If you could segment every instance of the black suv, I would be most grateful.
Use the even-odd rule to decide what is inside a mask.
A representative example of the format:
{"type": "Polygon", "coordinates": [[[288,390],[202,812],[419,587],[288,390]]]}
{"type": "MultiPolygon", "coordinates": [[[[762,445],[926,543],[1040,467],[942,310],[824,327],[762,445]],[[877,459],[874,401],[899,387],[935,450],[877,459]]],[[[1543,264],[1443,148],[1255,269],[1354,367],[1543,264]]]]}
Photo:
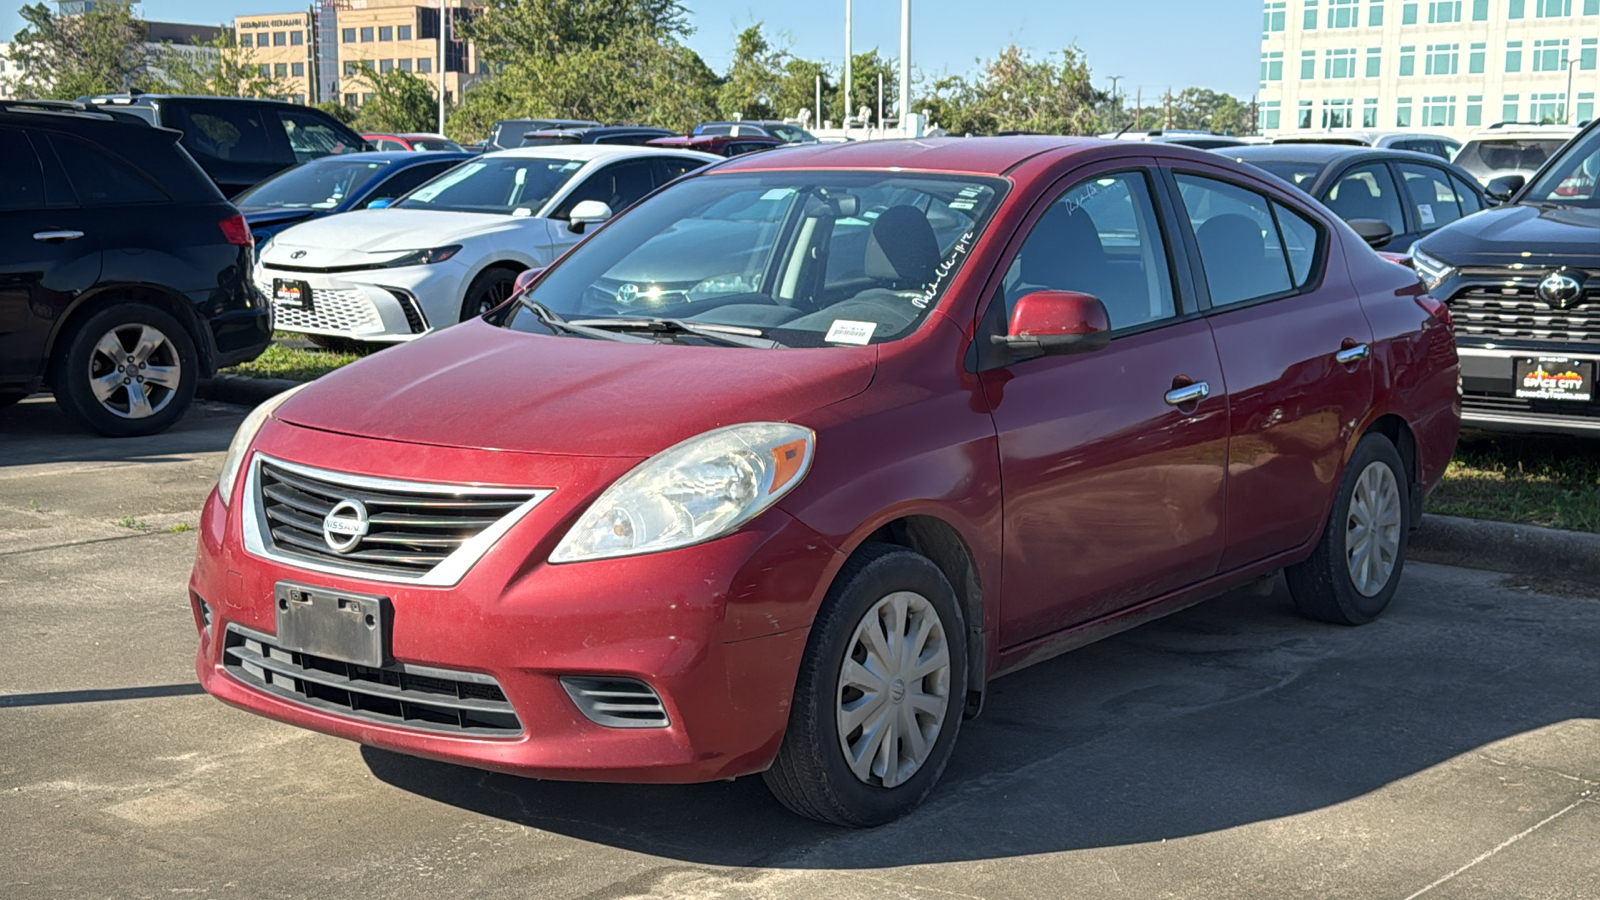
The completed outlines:
{"type": "Polygon", "coordinates": [[[543,129],[528,132],[523,136],[520,146],[525,147],[564,144],[601,144],[642,146],[648,141],[666,137],[677,136],[677,132],[663,128],[648,126],[613,125],[609,126],[571,127],[543,129]]]}
{"type": "Polygon", "coordinates": [[[182,145],[230,198],[291,165],[334,154],[367,150],[364,138],[321,110],[270,99],[144,94],[81,97],[88,106],[139,117],[154,125],[182,131],[182,145]]]}
{"type": "Polygon", "coordinates": [[[146,435],[165,429],[181,415],[194,395],[198,379],[220,368],[256,358],[271,340],[271,307],[252,285],[253,241],[244,219],[182,148],[176,131],[123,122],[99,113],[0,100],[0,158],[8,169],[0,182],[0,409],[43,387],[52,390],[60,407],[81,425],[110,436],[146,435]]]}
{"type": "Polygon", "coordinates": [[[1491,180],[1485,193],[1505,204],[1464,218],[1421,239],[1413,248],[1412,260],[1425,285],[1451,309],[1461,361],[1464,424],[1485,429],[1576,434],[1600,437],[1600,400],[1593,387],[1600,363],[1600,161],[1600,133],[1593,124],[1571,140],[1526,182],[1517,174],[1491,180]]]}

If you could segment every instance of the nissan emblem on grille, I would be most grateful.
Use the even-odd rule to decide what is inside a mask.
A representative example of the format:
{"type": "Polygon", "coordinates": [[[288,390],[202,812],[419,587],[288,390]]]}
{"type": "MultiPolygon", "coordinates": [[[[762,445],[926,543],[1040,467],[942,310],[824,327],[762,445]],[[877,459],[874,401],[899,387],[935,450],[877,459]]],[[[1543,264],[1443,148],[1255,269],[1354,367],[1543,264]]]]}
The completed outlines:
{"type": "Polygon", "coordinates": [[[368,533],[370,525],[369,513],[361,501],[353,499],[346,499],[335,505],[323,519],[323,536],[328,546],[336,552],[345,553],[355,548],[368,533]]]}
{"type": "Polygon", "coordinates": [[[1583,273],[1563,268],[1548,274],[1538,285],[1537,291],[1539,298],[1555,309],[1565,310],[1577,305],[1583,296],[1583,273]]]}

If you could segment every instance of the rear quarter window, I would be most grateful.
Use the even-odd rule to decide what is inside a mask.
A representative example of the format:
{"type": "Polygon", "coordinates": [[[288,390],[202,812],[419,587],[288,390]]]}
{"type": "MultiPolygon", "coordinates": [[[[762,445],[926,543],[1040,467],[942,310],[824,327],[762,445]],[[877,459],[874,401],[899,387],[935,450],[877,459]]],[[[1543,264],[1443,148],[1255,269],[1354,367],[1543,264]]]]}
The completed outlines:
{"type": "Polygon", "coordinates": [[[71,182],[80,203],[84,206],[108,206],[165,202],[171,199],[153,178],[132,163],[80,137],[60,133],[51,135],[51,143],[71,182]]]}

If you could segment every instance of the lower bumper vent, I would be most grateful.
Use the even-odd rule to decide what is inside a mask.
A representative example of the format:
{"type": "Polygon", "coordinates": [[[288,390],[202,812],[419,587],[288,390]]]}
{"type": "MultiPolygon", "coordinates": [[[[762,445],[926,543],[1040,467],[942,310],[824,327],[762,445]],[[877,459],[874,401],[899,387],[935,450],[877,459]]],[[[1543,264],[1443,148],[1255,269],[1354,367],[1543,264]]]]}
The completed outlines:
{"type": "Polygon", "coordinates": [[[620,677],[591,677],[563,676],[560,681],[570,697],[587,718],[603,726],[615,728],[652,728],[667,727],[670,723],[662,701],[650,686],[639,680],[620,677]]]}
{"type": "Polygon", "coordinates": [[[224,669],[241,682],[291,702],[330,713],[415,730],[477,736],[515,736],[523,733],[520,721],[495,679],[486,675],[401,664],[375,669],[276,647],[271,638],[230,624],[227,628],[223,657],[224,669]]]}

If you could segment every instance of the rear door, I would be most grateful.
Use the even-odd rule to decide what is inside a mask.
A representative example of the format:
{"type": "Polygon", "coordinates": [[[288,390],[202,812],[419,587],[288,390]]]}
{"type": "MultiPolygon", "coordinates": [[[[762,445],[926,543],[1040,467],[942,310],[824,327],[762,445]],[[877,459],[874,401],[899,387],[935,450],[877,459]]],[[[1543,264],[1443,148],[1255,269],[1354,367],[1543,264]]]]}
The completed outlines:
{"type": "Polygon", "coordinates": [[[225,196],[231,197],[296,162],[296,156],[271,105],[236,101],[179,99],[161,101],[164,126],[179,129],[183,133],[182,144],[219,187],[225,196]]]}
{"type": "MultiPolygon", "coordinates": [[[[1416,224],[1417,234],[1415,240],[1457,220],[1477,208],[1476,197],[1469,194],[1465,210],[1456,185],[1447,171],[1442,167],[1412,162],[1396,162],[1394,167],[1404,185],[1409,214],[1416,224]]],[[[1404,250],[1409,248],[1409,243],[1404,247],[1392,249],[1404,250]]]]}
{"type": "Polygon", "coordinates": [[[1338,216],[1348,222],[1353,219],[1371,219],[1384,222],[1392,232],[1391,237],[1375,249],[1398,251],[1408,248],[1420,233],[1408,220],[1396,181],[1388,166],[1381,161],[1358,164],[1347,168],[1331,181],[1320,199],[1338,216]]]}
{"type": "Polygon", "coordinates": [[[43,375],[50,330],[79,295],[95,285],[100,275],[103,224],[82,210],[53,155],[43,131],[0,127],[0,160],[5,160],[6,174],[0,181],[0,385],[26,384],[43,375]]]}
{"type": "Polygon", "coordinates": [[[1284,194],[1226,171],[1188,162],[1173,162],[1170,183],[1188,225],[1184,235],[1197,269],[1195,280],[1209,293],[1210,319],[1230,398],[1227,491],[1227,547],[1220,566],[1225,572],[1303,546],[1321,533],[1355,428],[1365,421],[1373,399],[1372,331],[1341,263],[1329,262],[1332,234],[1284,194]]]}

